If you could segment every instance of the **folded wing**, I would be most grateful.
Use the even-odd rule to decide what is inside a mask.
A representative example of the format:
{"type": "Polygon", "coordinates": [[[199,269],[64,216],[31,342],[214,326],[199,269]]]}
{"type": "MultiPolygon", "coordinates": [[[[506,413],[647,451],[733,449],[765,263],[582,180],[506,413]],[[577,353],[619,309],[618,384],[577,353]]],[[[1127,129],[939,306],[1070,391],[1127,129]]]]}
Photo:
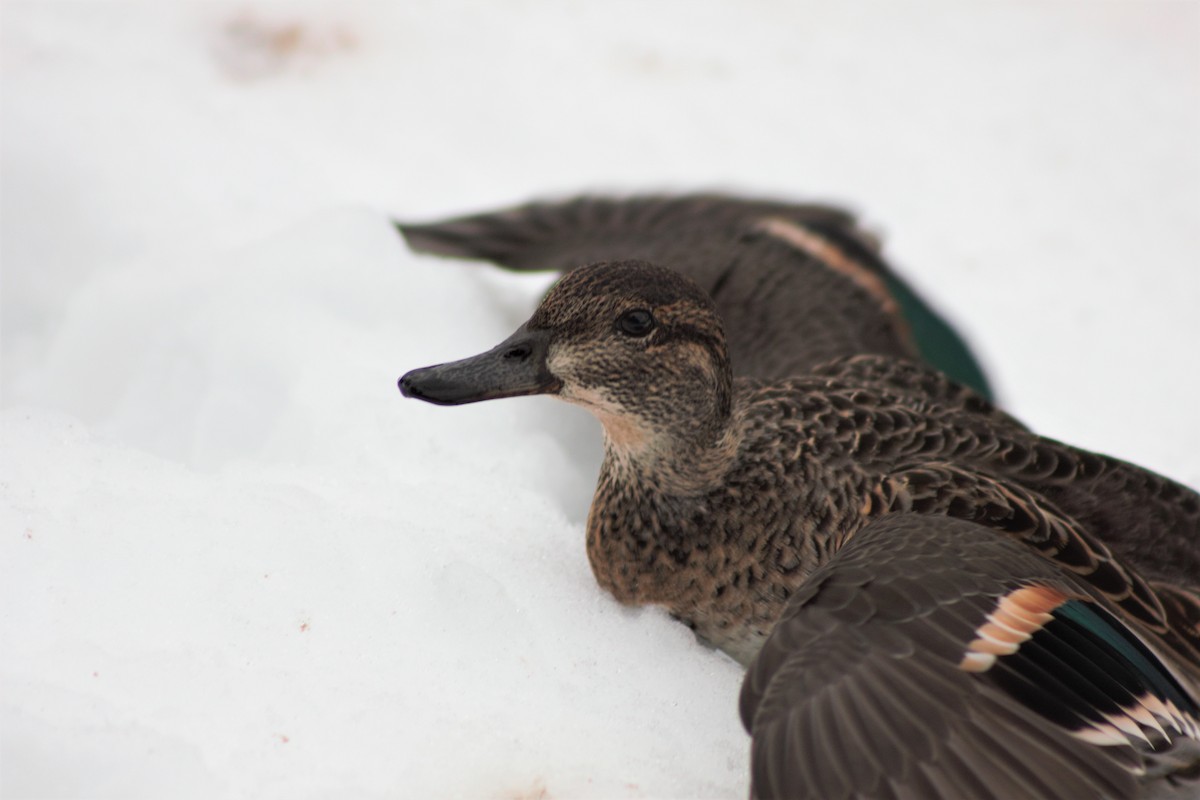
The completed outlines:
{"type": "Polygon", "coordinates": [[[752,795],[761,798],[1044,798],[1137,797],[1142,776],[1180,769],[1196,760],[1197,712],[1195,699],[1137,634],[1093,600],[1084,587],[1022,543],[974,523],[935,515],[893,514],[877,518],[857,533],[828,564],[815,572],[796,595],[745,678],[741,699],[742,719],[752,735],[752,795]]]}

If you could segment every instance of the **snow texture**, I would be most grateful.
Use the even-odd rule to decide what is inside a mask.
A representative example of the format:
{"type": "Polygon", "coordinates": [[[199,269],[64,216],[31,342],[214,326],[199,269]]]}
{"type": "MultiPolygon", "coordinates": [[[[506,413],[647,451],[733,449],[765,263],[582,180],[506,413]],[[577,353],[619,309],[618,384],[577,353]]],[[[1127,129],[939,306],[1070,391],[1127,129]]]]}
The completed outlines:
{"type": "Polygon", "coordinates": [[[715,188],[843,202],[863,211],[901,270],[962,327],[983,355],[1008,407],[1042,432],[1200,484],[1195,344],[1200,340],[1200,6],[1194,3],[753,3],[509,0],[485,3],[5,3],[2,33],[2,422],[0,426],[0,795],[6,798],[314,797],[652,798],[745,796],[748,743],[734,713],[741,670],[656,609],[623,609],[594,585],[583,550],[583,523],[599,453],[599,428],[581,412],[540,397],[445,410],[400,398],[394,382],[404,370],[486,350],[524,320],[549,280],[409,254],[388,218],[425,219],[585,189],[644,190],[715,188]]]}

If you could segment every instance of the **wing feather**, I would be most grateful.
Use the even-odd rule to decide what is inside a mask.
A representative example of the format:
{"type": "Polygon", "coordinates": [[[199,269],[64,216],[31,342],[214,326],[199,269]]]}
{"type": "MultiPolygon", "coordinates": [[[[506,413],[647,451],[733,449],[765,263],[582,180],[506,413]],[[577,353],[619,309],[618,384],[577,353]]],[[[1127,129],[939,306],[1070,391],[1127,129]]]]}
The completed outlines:
{"type": "MultiPolygon", "coordinates": [[[[742,716],[752,734],[752,794],[756,797],[869,798],[910,797],[928,800],[998,800],[1011,797],[1070,798],[1137,796],[1144,759],[1129,742],[1100,747],[1071,734],[1078,725],[1130,723],[1122,708],[1144,710],[1121,669],[1105,675],[1080,664],[1095,648],[1071,648],[1080,635],[1078,625],[1052,641],[1033,625],[1009,630],[1019,645],[1015,653],[999,656],[993,668],[977,674],[958,667],[962,656],[1007,597],[1040,585],[1048,608],[1089,601],[1083,587],[1019,541],[969,521],[937,516],[900,514],[881,517],[856,534],[830,562],[810,576],[747,674],[741,700],[742,716]],[[1075,716],[1043,716],[1041,707],[1057,703],[1075,716]],[[865,620],[861,609],[875,609],[865,620]]],[[[1029,619],[1059,619],[1051,613],[1029,619]]]]}

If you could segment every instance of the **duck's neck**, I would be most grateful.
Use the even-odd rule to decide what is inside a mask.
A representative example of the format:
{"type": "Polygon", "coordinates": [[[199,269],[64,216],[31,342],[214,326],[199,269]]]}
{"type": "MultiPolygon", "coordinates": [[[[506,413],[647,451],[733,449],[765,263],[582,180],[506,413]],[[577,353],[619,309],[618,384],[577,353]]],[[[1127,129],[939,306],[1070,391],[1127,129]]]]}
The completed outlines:
{"type": "Polygon", "coordinates": [[[629,417],[597,413],[605,429],[605,455],[587,525],[587,550],[596,580],[622,602],[632,604],[663,603],[672,608],[689,606],[685,565],[694,559],[696,548],[705,546],[700,529],[706,530],[708,500],[721,485],[736,459],[739,440],[727,415],[718,425],[701,425],[690,431],[657,432],[629,417]]]}
{"type": "Polygon", "coordinates": [[[714,402],[706,407],[689,409],[689,414],[676,416],[667,422],[651,420],[632,414],[615,413],[604,409],[592,409],[604,428],[605,454],[603,470],[610,479],[634,483],[644,490],[668,496],[684,497],[705,494],[720,483],[736,456],[738,441],[728,402],[714,402]]]}
{"type": "Polygon", "coordinates": [[[637,483],[669,494],[690,495],[701,493],[718,483],[732,461],[737,448],[732,424],[733,382],[727,361],[715,359],[681,359],[656,383],[645,386],[591,386],[569,381],[558,394],[561,399],[584,407],[602,423],[605,435],[605,473],[618,474],[619,480],[637,483]]]}
{"type": "Polygon", "coordinates": [[[604,471],[619,480],[634,482],[647,492],[680,498],[705,494],[720,484],[735,456],[737,448],[735,438],[727,428],[683,442],[678,437],[662,438],[638,438],[631,447],[629,432],[620,426],[606,426],[604,471]]]}

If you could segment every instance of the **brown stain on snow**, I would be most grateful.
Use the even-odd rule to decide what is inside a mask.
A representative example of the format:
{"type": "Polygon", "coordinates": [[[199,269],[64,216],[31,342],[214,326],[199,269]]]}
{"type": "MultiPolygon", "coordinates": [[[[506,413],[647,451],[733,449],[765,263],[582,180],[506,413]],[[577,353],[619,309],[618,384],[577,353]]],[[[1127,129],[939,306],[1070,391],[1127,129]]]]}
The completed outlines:
{"type": "Polygon", "coordinates": [[[551,800],[552,796],[549,792],[542,779],[539,778],[534,780],[529,789],[521,790],[503,795],[504,800],[551,800]]]}
{"type": "Polygon", "coordinates": [[[218,28],[213,47],[213,56],[221,70],[230,78],[239,82],[251,82],[290,72],[307,72],[321,62],[351,52],[360,46],[359,37],[345,25],[328,21],[300,19],[292,16],[272,18],[244,11],[225,20],[218,28]]]}

